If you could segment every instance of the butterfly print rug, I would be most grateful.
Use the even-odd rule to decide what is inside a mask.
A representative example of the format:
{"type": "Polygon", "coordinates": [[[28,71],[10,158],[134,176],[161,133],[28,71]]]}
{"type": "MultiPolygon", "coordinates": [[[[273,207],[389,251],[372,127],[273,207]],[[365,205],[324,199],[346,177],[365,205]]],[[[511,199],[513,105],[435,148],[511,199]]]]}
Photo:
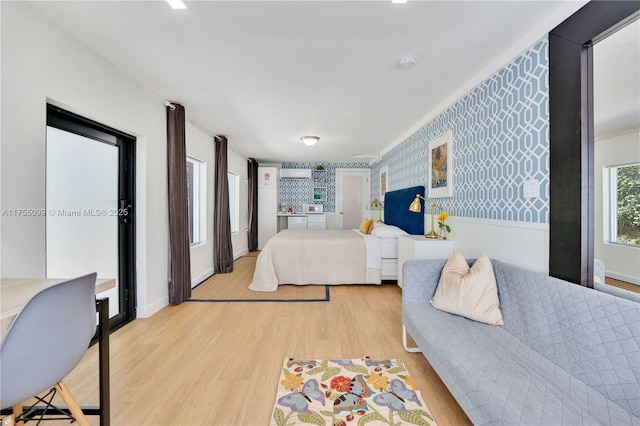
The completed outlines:
{"type": "Polygon", "coordinates": [[[398,359],[377,359],[366,357],[359,359],[339,359],[321,360],[285,358],[276,398],[270,425],[278,426],[305,425],[355,426],[370,425],[417,425],[432,426],[436,424],[402,361],[398,359]]]}

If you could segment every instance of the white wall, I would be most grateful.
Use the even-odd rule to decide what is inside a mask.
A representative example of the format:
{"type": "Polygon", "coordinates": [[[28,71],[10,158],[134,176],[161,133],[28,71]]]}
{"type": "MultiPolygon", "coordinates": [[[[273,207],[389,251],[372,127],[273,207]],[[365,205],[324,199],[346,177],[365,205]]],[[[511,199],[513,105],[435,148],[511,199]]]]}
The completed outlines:
{"type": "Polygon", "coordinates": [[[640,162],[640,132],[636,131],[627,134],[596,141],[594,154],[595,176],[594,190],[595,194],[595,230],[594,249],[595,257],[604,261],[606,274],[607,276],[640,285],[640,248],[611,244],[605,241],[607,237],[604,233],[605,229],[604,222],[608,219],[604,210],[606,189],[603,183],[605,178],[603,171],[605,167],[631,164],[640,162]]]}
{"type": "MultiPolygon", "coordinates": [[[[450,216],[446,221],[453,231],[447,236],[450,240],[455,241],[455,249],[459,251],[467,258],[477,258],[484,253],[489,257],[527,269],[545,273],[549,272],[549,224],[536,224],[530,223],[454,217],[450,216]]],[[[428,213],[425,217],[425,234],[431,230],[431,219],[428,213]]],[[[438,232],[437,217],[434,230],[438,232]]]]}
{"type": "MultiPolygon", "coordinates": [[[[215,272],[214,261],[214,199],[213,195],[215,178],[215,143],[212,137],[205,133],[189,121],[187,121],[186,130],[186,145],[187,155],[206,164],[206,237],[204,243],[191,248],[191,273],[192,285],[197,285],[209,277],[215,272]]],[[[248,177],[247,160],[244,156],[235,152],[230,146],[227,155],[227,162],[228,172],[233,173],[239,176],[240,222],[239,232],[231,235],[234,260],[248,252],[248,233],[245,228],[246,216],[246,210],[245,201],[247,196],[245,183],[248,177]]]]}
{"type": "Polygon", "coordinates": [[[240,187],[239,194],[240,206],[239,231],[232,235],[232,243],[234,260],[248,252],[248,233],[245,227],[247,213],[246,208],[247,193],[246,182],[248,178],[248,170],[247,159],[231,149],[228,149],[227,162],[228,172],[233,173],[239,176],[239,183],[240,187]]]}
{"type": "Polygon", "coordinates": [[[213,229],[214,199],[213,195],[215,171],[215,145],[212,137],[206,134],[187,120],[186,127],[186,148],[187,156],[194,158],[206,164],[206,187],[204,188],[206,203],[206,210],[205,239],[203,243],[191,248],[190,252],[191,268],[191,279],[193,287],[214,274],[214,240],[213,229]]]}
{"type": "MultiPolygon", "coordinates": [[[[168,222],[167,205],[166,138],[166,114],[162,99],[46,19],[26,3],[1,2],[2,67],[1,190],[0,209],[45,208],[45,160],[46,104],[50,103],[132,135],[136,137],[136,243],[137,317],[147,317],[168,304],[167,275],[168,222]]],[[[0,275],[4,277],[46,277],[45,237],[45,218],[2,216],[0,223],[0,275]]],[[[187,154],[207,163],[207,219],[205,244],[191,250],[192,279],[195,284],[213,273],[213,197],[214,165],[214,144],[211,137],[188,121],[186,126],[187,154]]],[[[232,236],[234,258],[247,252],[247,233],[244,229],[247,169],[246,158],[230,150],[228,154],[229,171],[240,175],[240,232],[232,236]]]]}
{"type": "MultiPolygon", "coordinates": [[[[166,122],[163,100],[47,20],[25,2],[0,2],[1,9],[2,69],[1,187],[0,204],[2,209],[45,208],[45,158],[46,106],[49,102],[137,137],[136,152],[136,219],[136,261],[138,317],[149,316],[167,304],[167,244],[168,240],[166,156],[166,122]]],[[[45,217],[11,217],[3,216],[0,222],[1,236],[1,252],[0,275],[7,277],[45,277],[45,217]]]]}

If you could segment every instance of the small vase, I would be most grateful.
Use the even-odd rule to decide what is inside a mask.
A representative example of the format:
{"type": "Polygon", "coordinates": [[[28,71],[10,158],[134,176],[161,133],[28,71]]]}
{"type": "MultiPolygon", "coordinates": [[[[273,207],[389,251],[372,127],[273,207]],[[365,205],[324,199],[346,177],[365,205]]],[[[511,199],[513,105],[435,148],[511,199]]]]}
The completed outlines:
{"type": "Polygon", "coordinates": [[[443,240],[447,240],[446,231],[443,227],[442,229],[441,227],[440,232],[438,236],[438,239],[443,240]]]}

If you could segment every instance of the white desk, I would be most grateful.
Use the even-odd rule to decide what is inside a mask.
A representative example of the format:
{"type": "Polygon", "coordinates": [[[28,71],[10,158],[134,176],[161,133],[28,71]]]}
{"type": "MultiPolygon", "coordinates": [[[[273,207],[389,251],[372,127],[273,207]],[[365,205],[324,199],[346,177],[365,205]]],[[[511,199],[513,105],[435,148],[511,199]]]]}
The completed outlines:
{"type": "MultiPolygon", "coordinates": [[[[8,329],[10,324],[23,307],[34,295],[47,288],[64,281],[66,279],[2,278],[0,282],[0,319],[1,337],[8,329]]],[[[100,415],[100,426],[110,425],[110,394],[109,361],[109,319],[108,298],[96,300],[96,308],[99,315],[97,338],[99,349],[100,407],[81,408],[86,415],[100,415]]],[[[102,293],[116,286],[116,279],[97,279],[96,284],[96,294],[102,293]]]]}
{"type": "MultiPolygon", "coordinates": [[[[36,294],[47,288],[66,280],[64,279],[56,279],[14,278],[2,278],[0,281],[0,337],[3,337],[10,324],[25,304],[36,294]]],[[[115,279],[97,279],[95,293],[99,294],[115,287],[116,283],[115,279]]]]}

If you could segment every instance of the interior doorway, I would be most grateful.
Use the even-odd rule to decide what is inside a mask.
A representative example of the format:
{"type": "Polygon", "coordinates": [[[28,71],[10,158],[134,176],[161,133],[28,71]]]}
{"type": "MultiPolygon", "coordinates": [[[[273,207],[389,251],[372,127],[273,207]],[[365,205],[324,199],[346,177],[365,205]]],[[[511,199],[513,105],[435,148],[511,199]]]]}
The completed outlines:
{"type": "Polygon", "coordinates": [[[134,139],[135,138],[48,104],[46,146],[46,268],[48,278],[70,278],[97,271],[98,279],[115,279],[116,287],[98,296],[109,299],[110,329],[115,329],[134,319],[135,315],[134,182],[134,139]]]}
{"type": "Polygon", "coordinates": [[[549,132],[550,140],[549,163],[550,180],[549,189],[549,275],[588,287],[594,287],[594,177],[593,44],[635,19],[640,12],[640,4],[636,2],[597,2],[588,3],[549,33],[549,132]]]}
{"type": "Polygon", "coordinates": [[[636,16],[634,20],[598,41],[593,45],[594,142],[594,256],[605,267],[601,272],[607,276],[604,284],[618,285],[628,290],[640,292],[640,198],[638,187],[640,178],[640,16],[636,16]]]}
{"type": "Polygon", "coordinates": [[[366,217],[368,210],[368,206],[370,195],[370,169],[336,169],[336,209],[338,229],[358,229],[362,220],[366,217]]]}

